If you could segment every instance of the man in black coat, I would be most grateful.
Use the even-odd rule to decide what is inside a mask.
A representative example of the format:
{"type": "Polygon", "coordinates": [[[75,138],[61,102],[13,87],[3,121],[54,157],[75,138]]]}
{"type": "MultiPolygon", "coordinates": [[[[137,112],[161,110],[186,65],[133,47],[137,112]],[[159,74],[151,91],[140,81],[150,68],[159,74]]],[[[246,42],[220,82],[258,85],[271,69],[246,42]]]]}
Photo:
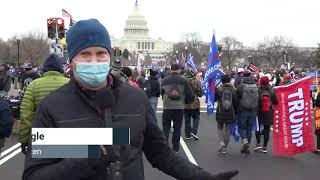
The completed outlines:
{"type": "Polygon", "coordinates": [[[9,92],[11,87],[11,79],[9,75],[8,74],[9,67],[5,64],[0,64],[0,91],[2,91],[9,92]]]}
{"type": "Polygon", "coordinates": [[[96,19],[80,20],[69,29],[67,36],[68,54],[73,72],[73,76],[70,82],[49,95],[39,104],[35,118],[33,123],[33,127],[44,128],[91,128],[106,127],[107,122],[111,122],[113,128],[130,128],[130,145],[122,145],[100,146],[103,152],[100,159],[68,159],[70,158],[49,159],[31,158],[31,151],[27,152],[23,177],[24,180],[80,180],[108,180],[112,179],[131,180],[143,180],[144,178],[142,153],[144,153],[150,163],[155,167],[175,178],[185,180],[228,180],[237,174],[237,171],[231,171],[223,173],[217,175],[213,175],[194,165],[187,160],[175,154],[170,148],[161,131],[156,122],[156,117],[144,92],[133,87],[125,85],[120,81],[109,74],[110,62],[111,44],[109,34],[103,25],[96,19]]]}
{"type": "Polygon", "coordinates": [[[172,147],[175,152],[179,152],[179,146],[181,134],[181,130],[183,119],[185,104],[190,104],[194,99],[194,94],[189,82],[186,78],[180,75],[180,70],[179,65],[175,64],[171,64],[171,70],[168,76],[165,77],[161,82],[161,93],[163,101],[163,112],[162,116],[163,132],[166,138],[169,139],[169,133],[171,126],[171,122],[173,122],[173,129],[174,129],[172,137],[172,147]]]}
{"type": "Polygon", "coordinates": [[[2,95],[4,94],[1,94],[0,101],[0,156],[1,154],[1,148],[4,147],[5,142],[5,138],[9,137],[11,133],[12,129],[12,126],[14,122],[14,120],[11,113],[9,105],[3,98],[2,95]]]}
{"type": "Polygon", "coordinates": [[[28,85],[34,80],[41,77],[40,76],[40,75],[32,70],[32,65],[29,63],[25,63],[24,67],[24,71],[20,76],[20,89],[24,91],[25,91],[28,85]]]}
{"type": "Polygon", "coordinates": [[[149,71],[150,72],[150,76],[148,80],[146,82],[146,87],[145,91],[149,99],[150,105],[151,103],[152,108],[156,114],[157,109],[158,99],[160,96],[161,91],[160,88],[160,83],[159,79],[157,75],[158,75],[157,70],[155,70],[151,68],[149,71]]]}

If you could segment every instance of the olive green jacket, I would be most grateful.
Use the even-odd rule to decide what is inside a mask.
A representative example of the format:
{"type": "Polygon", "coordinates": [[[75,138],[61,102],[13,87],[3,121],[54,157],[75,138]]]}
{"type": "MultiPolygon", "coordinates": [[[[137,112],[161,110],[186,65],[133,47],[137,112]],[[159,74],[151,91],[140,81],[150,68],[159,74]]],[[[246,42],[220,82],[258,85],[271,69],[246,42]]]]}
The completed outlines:
{"type": "Polygon", "coordinates": [[[21,105],[20,110],[20,120],[19,139],[20,143],[27,143],[28,141],[29,136],[31,132],[32,123],[35,116],[37,106],[43,98],[60,87],[70,81],[69,80],[69,79],[65,77],[60,73],[56,71],[48,71],[43,74],[43,77],[33,80],[30,84],[26,89],[21,105]]]}

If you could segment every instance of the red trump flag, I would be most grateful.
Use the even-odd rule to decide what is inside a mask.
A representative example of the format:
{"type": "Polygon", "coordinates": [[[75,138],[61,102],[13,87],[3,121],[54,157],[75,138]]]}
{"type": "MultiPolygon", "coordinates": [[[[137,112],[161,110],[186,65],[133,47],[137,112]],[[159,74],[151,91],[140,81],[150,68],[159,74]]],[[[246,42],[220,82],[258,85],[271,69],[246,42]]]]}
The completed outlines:
{"type": "Polygon", "coordinates": [[[304,152],[312,152],[315,148],[314,138],[313,133],[311,116],[310,111],[311,107],[310,98],[310,77],[308,77],[295,82],[295,83],[285,86],[276,87],[276,94],[279,101],[278,105],[274,106],[274,120],[273,118],[274,125],[273,129],[274,143],[274,155],[286,156],[293,155],[304,152]]]}

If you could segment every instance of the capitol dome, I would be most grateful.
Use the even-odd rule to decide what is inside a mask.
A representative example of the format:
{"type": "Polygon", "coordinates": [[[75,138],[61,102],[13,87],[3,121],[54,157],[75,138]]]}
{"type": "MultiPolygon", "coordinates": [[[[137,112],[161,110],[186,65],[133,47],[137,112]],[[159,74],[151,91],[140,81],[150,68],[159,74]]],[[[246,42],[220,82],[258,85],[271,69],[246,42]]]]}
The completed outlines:
{"type": "Polygon", "coordinates": [[[164,52],[172,52],[173,47],[173,43],[162,40],[160,40],[152,39],[149,35],[149,30],[145,16],[140,13],[138,5],[138,1],[136,0],[133,11],[132,13],[128,15],[124,29],[124,36],[120,39],[116,39],[113,37],[111,37],[112,47],[120,47],[124,49],[126,49],[130,52],[135,51],[145,52],[151,54],[152,56],[152,53],[158,54],[164,52]]]}
{"type": "Polygon", "coordinates": [[[149,30],[147,26],[147,22],[145,18],[139,11],[138,4],[137,0],[136,0],[135,5],[134,11],[129,15],[127,20],[126,21],[126,25],[124,29],[124,38],[127,39],[136,39],[137,37],[142,38],[148,39],[149,34],[149,30]]]}

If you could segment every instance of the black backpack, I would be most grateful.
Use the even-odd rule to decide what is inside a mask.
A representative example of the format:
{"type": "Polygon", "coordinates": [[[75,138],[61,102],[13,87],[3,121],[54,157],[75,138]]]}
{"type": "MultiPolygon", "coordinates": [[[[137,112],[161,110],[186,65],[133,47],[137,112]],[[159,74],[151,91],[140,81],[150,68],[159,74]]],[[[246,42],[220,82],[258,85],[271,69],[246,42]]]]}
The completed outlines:
{"type": "Polygon", "coordinates": [[[227,112],[232,111],[233,106],[232,101],[232,90],[229,88],[224,88],[221,94],[221,98],[220,109],[221,112],[227,112]]]}

